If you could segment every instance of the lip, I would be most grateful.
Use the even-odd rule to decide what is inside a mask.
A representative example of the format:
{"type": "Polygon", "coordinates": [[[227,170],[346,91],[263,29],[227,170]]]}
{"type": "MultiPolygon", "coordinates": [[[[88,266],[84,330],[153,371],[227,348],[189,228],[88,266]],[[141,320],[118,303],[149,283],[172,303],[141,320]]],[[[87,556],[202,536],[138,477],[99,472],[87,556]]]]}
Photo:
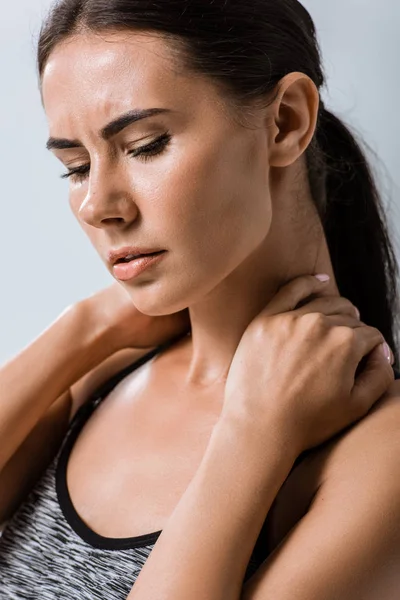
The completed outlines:
{"type": "Polygon", "coordinates": [[[108,260],[111,266],[115,265],[118,260],[125,257],[129,255],[150,254],[157,252],[161,252],[162,249],[158,248],[149,248],[129,246],[125,246],[118,249],[109,251],[108,256],[108,260]]]}
{"type": "Polygon", "coordinates": [[[132,260],[126,263],[122,263],[114,264],[113,268],[113,272],[116,279],[123,281],[127,281],[131,280],[135,278],[148,268],[161,260],[166,255],[166,251],[160,251],[161,253],[154,256],[145,256],[138,258],[132,260]]]}

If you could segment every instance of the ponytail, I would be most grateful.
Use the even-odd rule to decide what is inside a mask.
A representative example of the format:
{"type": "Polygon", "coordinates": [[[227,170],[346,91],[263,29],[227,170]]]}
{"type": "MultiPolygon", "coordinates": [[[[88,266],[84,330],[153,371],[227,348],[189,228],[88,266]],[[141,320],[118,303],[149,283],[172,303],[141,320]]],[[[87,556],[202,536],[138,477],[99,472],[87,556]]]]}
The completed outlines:
{"type": "Polygon", "coordinates": [[[393,351],[397,368],[399,359],[398,342],[398,283],[399,269],[381,199],[365,155],[347,126],[321,103],[319,119],[314,143],[308,156],[311,188],[320,213],[340,294],[350,300],[360,311],[363,322],[380,330],[393,351]]]}

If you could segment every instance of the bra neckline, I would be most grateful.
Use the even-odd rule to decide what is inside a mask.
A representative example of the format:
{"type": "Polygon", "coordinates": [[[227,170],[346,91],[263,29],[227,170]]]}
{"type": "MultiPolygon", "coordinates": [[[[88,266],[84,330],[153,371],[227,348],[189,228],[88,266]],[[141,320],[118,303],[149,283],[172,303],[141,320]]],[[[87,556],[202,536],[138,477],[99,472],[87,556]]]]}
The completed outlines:
{"type": "Polygon", "coordinates": [[[55,470],[55,483],[57,499],[62,513],[69,525],[79,537],[93,547],[100,549],[118,550],[138,548],[154,544],[162,532],[162,530],[155,531],[135,536],[115,538],[101,535],[91,529],[83,520],[75,509],[68,489],[66,477],[68,461],[73,447],[80,433],[94,411],[117,384],[129,374],[187,335],[186,333],[174,338],[152,350],[120,371],[100,386],[78,410],[72,420],[59,452],[55,470]]]}

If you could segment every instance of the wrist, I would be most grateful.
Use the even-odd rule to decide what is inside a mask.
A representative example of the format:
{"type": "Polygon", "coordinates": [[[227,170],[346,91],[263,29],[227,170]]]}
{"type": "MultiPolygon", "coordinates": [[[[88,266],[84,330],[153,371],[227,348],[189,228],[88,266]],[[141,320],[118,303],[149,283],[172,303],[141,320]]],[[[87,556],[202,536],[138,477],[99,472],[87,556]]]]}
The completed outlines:
{"type": "Polygon", "coordinates": [[[256,419],[247,411],[237,412],[239,411],[224,410],[214,429],[213,435],[218,435],[220,430],[223,435],[227,435],[226,431],[237,440],[240,440],[244,447],[250,451],[253,455],[263,454],[267,446],[269,447],[273,446],[280,454],[284,463],[291,468],[294,463],[302,451],[302,447],[291,423],[281,412],[275,411],[269,411],[269,413],[264,415],[264,419],[256,419]]]}
{"type": "Polygon", "coordinates": [[[66,309],[70,312],[70,317],[74,322],[79,324],[82,349],[93,357],[93,361],[97,364],[121,349],[121,345],[118,342],[118,338],[114,330],[113,326],[108,323],[98,306],[90,301],[90,298],[86,298],[66,309]]]}

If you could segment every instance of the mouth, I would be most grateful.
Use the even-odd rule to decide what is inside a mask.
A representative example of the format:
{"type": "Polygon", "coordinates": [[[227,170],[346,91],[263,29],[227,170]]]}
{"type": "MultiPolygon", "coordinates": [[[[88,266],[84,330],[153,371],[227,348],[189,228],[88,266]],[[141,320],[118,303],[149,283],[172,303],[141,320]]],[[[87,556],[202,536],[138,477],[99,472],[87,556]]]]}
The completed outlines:
{"type": "Polygon", "coordinates": [[[155,256],[161,254],[165,252],[165,250],[162,250],[157,252],[145,254],[132,255],[128,255],[125,257],[119,259],[113,264],[128,263],[142,257],[148,257],[155,256]]]}
{"type": "Polygon", "coordinates": [[[156,252],[137,255],[127,255],[118,259],[113,266],[113,276],[122,281],[129,281],[134,279],[140,275],[145,271],[151,268],[163,260],[163,255],[167,253],[164,249],[163,251],[156,251],[156,252]]]}

